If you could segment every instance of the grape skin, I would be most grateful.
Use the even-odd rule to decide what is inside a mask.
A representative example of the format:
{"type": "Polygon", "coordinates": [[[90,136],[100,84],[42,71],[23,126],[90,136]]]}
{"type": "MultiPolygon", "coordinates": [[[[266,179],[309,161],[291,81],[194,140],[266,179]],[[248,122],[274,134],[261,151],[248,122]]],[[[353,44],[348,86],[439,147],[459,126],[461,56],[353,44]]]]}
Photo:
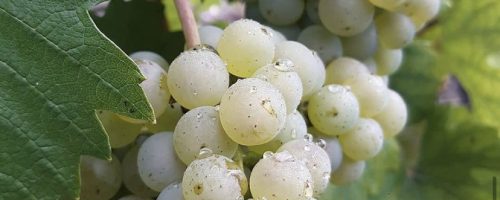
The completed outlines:
{"type": "Polygon", "coordinates": [[[123,147],[133,142],[138,135],[141,131],[141,125],[137,124],[133,124],[123,120],[122,118],[115,114],[109,111],[104,111],[100,110],[102,111],[97,111],[97,115],[99,119],[109,138],[109,143],[112,148],[118,148],[123,147]]]}
{"type": "Polygon", "coordinates": [[[377,121],[378,121],[384,131],[384,137],[387,139],[393,137],[398,134],[402,131],[407,121],[408,113],[407,109],[406,104],[401,96],[396,92],[392,90],[389,90],[389,99],[387,105],[382,112],[373,117],[377,121]]]}
{"type": "Polygon", "coordinates": [[[135,195],[143,197],[155,197],[159,193],[147,187],[140,177],[138,167],[137,161],[139,148],[138,146],[132,146],[125,155],[122,161],[122,177],[124,186],[135,195]]]}
{"type": "Polygon", "coordinates": [[[366,0],[319,0],[319,16],[323,25],[331,32],[337,35],[346,37],[355,35],[360,33],[367,29],[372,22],[375,11],[374,6],[366,0]]]}
{"type": "Polygon", "coordinates": [[[342,57],[335,60],[328,65],[326,69],[326,79],[325,84],[344,84],[348,81],[354,79],[363,74],[369,74],[367,67],[362,63],[354,59],[346,57],[342,57]]]}
{"type": "Polygon", "coordinates": [[[259,0],[259,9],[262,15],[266,20],[275,25],[289,25],[294,23],[298,21],[302,15],[305,7],[305,4],[303,0],[259,0]]]}
{"type": "Polygon", "coordinates": [[[388,90],[387,86],[382,78],[374,75],[368,74],[360,74],[359,76],[353,79],[347,81],[345,84],[349,86],[356,97],[359,103],[360,107],[360,115],[364,117],[372,117],[382,111],[387,103],[388,99],[388,90]]]}
{"type": "Polygon", "coordinates": [[[383,146],[384,135],[382,129],[379,124],[375,120],[371,119],[361,119],[358,124],[353,130],[346,134],[338,136],[343,149],[344,153],[352,159],[357,160],[366,160],[372,158],[379,153],[383,146]]]}
{"type": "Polygon", "coordinates": [[[377,29],[377,33],[380,41],[384,47],[391,49],[399,49],[404,47],[413,41],[416,32],[415,27],[413,23],[410,18],[402,14],[396,13],[385,12],[377,16],[375,22],[377,29]]]}
{"type": "Polygon", "coordinates": [[[215,26],[207,25],[205,25],[198,28],[198,29],[200,37],[200,40],[202,44],[206,44],[211,46],[214,48],[216,48],[219,41],[223,33],[223,30],[215,26]]]}
{"type": "Polygon", "coordinates": [[[402,49],[388,49],[384,47],[379,47],[379,48],[374,56],[375,61],[377,66],[377,74],[380,75],[390,75],[394,73],[398,70],[401,65],[403,58],[403,54],[402,49]]]}
{"type": "Polygon", "coordinates": [[[342,162],[337,170],[333,172],[331,178],[331,182],[335,184],[336,185],[346,185],[353,182],[358,179],[362,176],[366,165],[365,161],[359,161],[353,160],[346,156],[344,156],[342,162]]]}
{"type": "Polygon", "coordinates": [[[164,70],[168,70],[169,66],[169,63],[160,55],[154,52],[148,51],[137,51],[139,52],[135,52],[129,55],[130,58],[134,60],[148,60],[153,62],[161,66],[164,70]]]}
{"type": "Polygon", "coordinates": [[[159,195],[156,200],[184,200],[182,192],[182,184],[178,182],[175,182],[171,184],[164,189],[162,191],[159,195]]]}
{"type": "Polygon", "coordinates": [[[302,43],[309,48],[317,52],[320,57],[324,63],[328,63],[333,60],[343,55],[343,50],[340,38],[330,33],[330,32],[320,25],[313,25],[304,29],[300,34],[298,38],[298,42],[302,43]]]}
{"type": "Polygon", "coordinates": [[[342,37],[342,45],[344,56],[351,57],[360,60],[364,60],[374,55],[378,47],[378,41],[376,29],[374,24],[372,23],[366,30],[361,33],[354,35],[350,37],[342,37]]]}
{"type": "Polygon", "coordinates": [[[104,160],[89,156],[83,155],[80,159],[80,167],[81,187],[80,198],[83,200],[105,200],[109,199],[117,193],[120,187],[122,179],[121,178],[121,170],[120,163],[117,157],[113,155],[111,161],[104,160]]]}

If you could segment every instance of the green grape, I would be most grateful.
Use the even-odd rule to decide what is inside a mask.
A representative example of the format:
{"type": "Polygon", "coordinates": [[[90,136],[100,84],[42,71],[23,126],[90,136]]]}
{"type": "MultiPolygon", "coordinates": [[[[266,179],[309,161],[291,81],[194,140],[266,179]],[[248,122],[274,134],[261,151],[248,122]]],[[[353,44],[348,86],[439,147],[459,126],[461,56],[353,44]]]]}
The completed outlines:
{"type": "Polygon", "coordinates": [[[372,23],[366,30],[360,33],[350,37],[342,37],[342,45],[344,54],[343,55],[347,57],[351,57],[360,60],[364,60],[370,57],[374,54],[377,49],[378,42],[377,35],[375,27],[372,23]]]}
{"type": "Polygon", "coordinates": [[[310,99],[308,107],[308,113],[309,119],[315,128],[321,132],[330,135],[340,135],[347,132],[356,126],[359,120],[360,107],[356,98],[352,92],[346,87],[339,85],[335,85],[331,84],[324,87],[310,99]]]}
{"type": "Polygon", "coordinates": [[[355,160],[366,160],[372,158],[379,153],[383,146],[384,135],[381,127],[375,120],[371,119],[361,119],[355,128],[351,131],[345,134],[339,136],[340,143],[345,154],[349,157],[355,160]]]}
{"type": "Polygon", "coordinates": [[[436,17],[439,12],[440,8],[441,2],[440,0],[405,0],[404,3],[397,9],[400,11],[411,18],[417,29],[419,29],[425,25],[425,23],[426,23],[436,17]]]}
{"type": "Polygon", "coordinates": [[[384,108],[388,100],[388,89],[386,84],[381,77],[369,74],[362,74],[354,79],[348,80],[345,84],[349,86],[356,97],[359,103],[360,107],[360,115],[364,117],[371,117],[381,112],[384,108]]]}
{"type": "Polygon", "coordinates": [[[139,148],[140,147],[134,146],[129,149],[122,161],[122,177],[124,186],[131,192],[135,195],[143,197],[154,197],[158,195],[158,192],[151,189],[147,186],[145,184],[140,177],[138,169],[138,159],[137,161],[139,148]]]}
{"type": "Polygon", "coordinates": [[[375,11],[374,6],[366,0],[319,0],[319,16],[323,25],[324,25],[326,29],[337,35],[346,37],[355,35],[360,33],[367,29],[372,22],[375,11]]]}
{"type": "Polygon", "coordinates": [[[326,79],[325,84],[344,84],[348,81],[354,79],[363,74],[369,74],[367,67],[362,63],[354,59],[346,57],[342,57],[335,60],[328,65],[326,69],[326,79]]]}
{"type": "MultiPolygon", "coordinates": [[[[405,2],[409,0],[369,0],[372,4],[376,6],[384,9],[390,11],[395,11],[405,2]]],[[[422,0],[417,0],[420,1],[422,0]]]]}
{"type": "Polygon", "coordinates": [[[169,63],[160,55],[156,53],[149,51],[139,51],[131,54],[128,56],[134,60],[148,60],[153,62],[161,66],[164,70],[168,70],[169,66],[169,63]]]}
{"type": "Polygon", "coordinates": [[[377,69],[377,74],[380,75],[390,75],[397,71],[401,65],[403,58],[403,54],[402,49],[388,49],[384,47],[379,47],[379,48],[374,56],[374,59],[376,63],[377,69]]]}
{"type": "Polygon", "coordinates": [[[313,25],[308,27],[302,31],[298,38],[298,42],[303,44],[312,50],[316,51],[324,63],[328,63],[333,60],[341,56],[343,51],[341,40],[336,36],[331,33],[320,25],[313,25]]]}
{"type": "Polygon", "coordinates": [[[231,139],[237,143],[248,146],[263,144],[273,139],[281,130],[284,127],[286,115],[286,108],[285,101],[282,94],[271,84],[258,78],[246,78],[248,79],[239,80],[228,89],[222,98],[220,106],[220,118],[223,128],[231,139]]]}
{"type": "Polygon", "coordinates": [[[416,32],[415,27],[413,23],[410,18],[402,14],[396,13],[384,12],[376,17],[375,22],[378,36],[379,40],[384,47],[391,49],[399,49],[404,47],[413,41],[416,32]]]}
{"type": "Polygon", "coordinates": [[[203,25],[205,26],[200,26],[198,29],[199,34],[201,43],[204,44],[210,45],[211,47],[216,48],[219,41],[223,33],[223,30],[215,26],[207,25],[203,25]]]}
{"type": "Polygon", "coordinates": [[[262,16],[268,21],[273,24],[278,25],[289,25],[294,23],[298,21],[302,15],[305,7],[305,4],[303,0],[259,0],[259,8],[262,16]]]}
{"type": "Polygon", "coordinates": [[[182,184],[177,182],[171,184],[164,189],[162,191],[156,200],[184,200],[182,193],[182,184]]]}
{"type": "Polygon", "coordinates": [[[234,22],[225,28],[224,32],[217,46],[217,50],[222,58],[227,64],[228,71],[232,74],[241,77],[249,77],[259,68],[271,63],[274,56],[274,51],[275,47],[269,32],[260,24],[252,20],[243,19],[234,22]]]}
{"type": "Polygon", "coordinates": [[[99,119],[109,138],[110,146],[113,148],[118,148],[123,147],[133,142],[140,133],[143,125],[129,123],[117,115],[111,112],[107,111],[97,111],[97,115],[99,119]]]}
{"type": "Polygon", "coordinates": [[[224,63],[218,55],[213,52],[206,49],[195,50],[185,51],[172,62],[168,74],[168,87],[174,99],[180,104],[188,109],[192,109],[201,106],[212,106],[218,104],[221,97],[227,89],[229,85],[229,74],[224,63]]]}
{"type": "Polygon", "coordinates": [[[156,133],[166,131],[174,131],[175,127],[177,123],[184,113],[183,114],[182,107],[177,103],[171,103],[166,109],[164,113],[156,120],[156,124],[147,123],[145,127],[147,132],[156,133]]]}
{"type": "Polygon", "coordinates": [[[339,167],[342,161],[343,157],[343,153],[342,148],[339,141],[337,137],[333,137],[319,136],[318,138],[324,141],[324,148],[329,157],[330,161],[331,169],[332,172],[336,171],[339,167]]]}
{"type": "Polygon", "coordinates": [[[366,165],[365,161],[359,161],[353,160],[346,156],[343,156],[343,160],[338,169],[333,172],[331,178],[331,182],[335,184],[340,186],[342,185],[346,185],[353,182],[358,179],[362,176],[366,165]]]}
{"type": "Polygon", "coordinates": [[[291,24],[293,25],[282,26],[272,25],[268,25],[276,31],[279,32],[287,38],[285,39],[292,40],[296,40],[298,37],[301,31],[301,28],[296,24],[291,24]]]}
{"type": "Polygon", "coordinates": [[[384,132],[384,137],[389,138],[393,137],[402,131],[407,121],[408,113],[407,109],[406,104],[400,95],[396,92],[392,90],[389,90],[389,99],[387,104],[383,111],[375,116],[374,115],[374,119],[379,122],[384,132]]]}
{"type": "Polygon", "coordinates": [[[271,38],[273,43],[276,45],[287,40],[286,38],[281,32],[277,31],[270,27],[268,26],[264,26],[263,24],[263,26],[268,32],[271,38]]]}
{"type": "Polygon", "coordinates": [[[105,200],[109,199],[115,195],[118,191],[121,185],[121,181],[120,163],[117,157],[113,155],[111,161],[104,160],[89,156],[81,156],[80,163],[80,176],[81,178],[80,199],[85,200],[105,200]]]}
{"type": "Polygon", "coordinates": [[[313,23],[317,24],[321,24],[320,18],[318,12],[319,12],[319,8],[318,7],[319,0],[306,0],[306,13],[309,18],[313,23]]]}

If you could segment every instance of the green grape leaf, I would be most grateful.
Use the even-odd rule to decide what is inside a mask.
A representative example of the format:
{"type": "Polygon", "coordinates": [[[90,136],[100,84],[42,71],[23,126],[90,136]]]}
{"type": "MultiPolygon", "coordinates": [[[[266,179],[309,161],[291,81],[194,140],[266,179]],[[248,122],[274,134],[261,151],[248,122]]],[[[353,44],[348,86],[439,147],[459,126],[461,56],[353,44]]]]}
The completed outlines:
{"type": "MultiPolygon", "coordinates": [[[[182,32],[168,32],[167,25],[164,14],[164,7],[159,0],[155,1],[135,0],[126,1],[122,0],[111,0],[104,12],[103,16],[92,15],[94,20],[99,29],[122,49],[125,53],[129,54],[138,51],[142,51],[146,50],[155,52],[163,56],[168,61],[172,61],[184,48],[184,38],[182,32]]],[[[168,1],[173,2],[173,0],[168,1]]]]}
{"type": "Polygon", "coordinates": [[[57,1],[53,0],[1,0],[0,5],[0,184],[0,199],[76,199],[79,193],[79,167],[80,155],[90,155],[102,158],[110,158],[110,148],[107,137],[95,113],[95,109],[110,110],[131,117],[151,121],[155,120],[152,109],[139,85],[144,79],[137,67],[131,60],[96,28],[87,10],[100,1],[98,0],[57,1]]]}

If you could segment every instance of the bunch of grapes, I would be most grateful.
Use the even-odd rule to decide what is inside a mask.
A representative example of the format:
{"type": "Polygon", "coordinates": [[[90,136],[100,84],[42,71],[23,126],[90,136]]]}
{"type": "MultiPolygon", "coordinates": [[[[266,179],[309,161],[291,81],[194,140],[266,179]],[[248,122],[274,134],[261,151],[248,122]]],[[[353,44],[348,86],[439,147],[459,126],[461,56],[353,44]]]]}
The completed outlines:
{"type": "Polygon", "coordinates": [[[90,157],[82,157],[82,199],[108,199],[114,196],[122,183],[132,195],[121,199],[195,200],[240,200],[252,198],[256,200],[309,200],[318,198],[330,183],[341,185],[350,183],[362,176],[366,160],[374,158],[381,150],[385,139],[392,138],[402,130],[407,120],[407,106],[398,93],[388,88],[389,75],[398,70],[403,58],[402,48],[411,42],[416,32],[438,13],[440,0],[260,0],[247,2],[247,16],[254,19],[241,19],[230,24],[223,30],[213,26],[203,26],[199,28],[202,44],[181,53],[170,65],[159,55],[149,52],[140,52],[130,55],[146,78],[141,85],[157,117],[155,125],[99,110],[98,115],[109,136],[111,146],[121,162],[115,157],[109,162],[90,157]]]}

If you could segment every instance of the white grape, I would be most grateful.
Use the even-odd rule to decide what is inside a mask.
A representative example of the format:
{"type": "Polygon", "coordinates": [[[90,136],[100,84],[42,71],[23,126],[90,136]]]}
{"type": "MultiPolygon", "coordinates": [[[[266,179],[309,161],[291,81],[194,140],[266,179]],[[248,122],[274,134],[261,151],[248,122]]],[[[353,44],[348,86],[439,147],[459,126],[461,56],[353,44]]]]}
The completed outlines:
{"type": "Polygon", "coordinates": [[[83,200],[105,200],[109,199],[114,196],[115,193],[117,193],[121,185],[121,180],[120,163],[117,157],[113,155],[111,161],[104,160],[90,156],[83,155],[80,159],[80,175],[81,179],[80,198],[83,200]]]}
{"type": "Polygon", "coordinates": [[[268,32],[270,36],[272,41],[275,45],[285,41],[287,40],[285,36],[280,32],[275,30],[272,28],[271,27],[262,25],[268,32]]]}
{"type": "Polygon", "coordinates": [[[173,145],[173,133],[169,132],[162,132],[153,135],[144,141],[138,152],[138,159],[137,157],[139,174],[141,178],[148,187],[158,192],[173,182],[181,179],[186,166],[177,158],[173,145]]]}
{"type": "Polygon", "coordinates": [[[350,86],[351,90],[356,96],[360,106],[361,116],[366,117],[371,117],[381,112],[386,104],[388,100],[388,89],[386,84],[381,77],[369,74],[362,74],[355,78],[356,79],[349,80],[344,84],[350,86]]]}
{"type": "Polygon", "coordinates": [[[366,30],[358,34],[348,37],[342,37],[342,44],[344,56],[351,57],[360,60],[364,60],[370,57],[374,54],[377,49],[378,45],[378,40],[376,31],[375,27],[372,23],[366,30]]]}
{"type": "Polygon", "coordinates": [[[222,58],[227,64],[228,71],[234,75],[242,77],[249,77],[259,68],[267,64],[271,63],[274,56],[274,51],[275,47],[269,32],[260,24],[252,20],[244,19],[233,22],[225,28],[224,32],[217,46],[217,50],[222,58]]]}
{"type": "Polygon", "coordinates": [[[320,136],[319,139],[322,139],[325,143],[325,148],[324,148],[329,157],[330,161],[331,169],[332,172],[338,169],[342,161],[343,157],[343,153],[342,148],[339,141],[336,137],[328,137],[320,136]]]}
{"type": "Polygon", "coordinates": [[[209,25],[206,25],[199,27],[198,30],[200,38],[201,43],[204,44],[210,45],[211,47],[216,48],[219,41],[223,33],[223,30],[218,27],[209,25]]]}
{"type": "Polygon", "coordinates": [[[171,103],[166,109],[165,111],[160,117],[156,119],[156,124],[148,123],[145,127],[149,132],[156,133],[164,131],[174,131],[176,125],[179,120],[184,113],[183,112],[181,106],[177,103],[171,103]]]}
{"type": "Polygon", "coordinates": [[[295,67],[293,63],[289,60],[285,59],[278,59],[274,64],[270,64],[263,67],[257,70],[252,77],[258,78],[266,81],[270,83],[274,86],[280,91],[284,98],[286,105],[287,113],[291,113],[296,109],[300,102],[302,95],[303,91],[302,84],[301,80],[298,74],[294,71],[295,67]]]}
{"type": "Polygon", "coordinates": [[[110,146],[113,148],[118,148],[123,147],[133,142],[140,133],[143,126],[138,124],[133,124],[123,120],[122,118],[115,114],[109,111],[103,111],[101,110],[96,112],[99,119],[109,138],[110,146]]]}
{"type": "Polygon", "coordinates": [[[182,187],[183,195],[186,200],[225,199],[235,199],[233,200],[243,199],[243,196],[246,192],[248,187],[248,183],[244,173],[237,163],[226,157],[218,155],[213,155],[208,157],[193,161],[186,170],[182,182],[182,187]]]}
{"type": "Polygon", "coordinates": [[[307,135],[307,125],[303,117],[299,112],[295,110],[287,116],[284,128],[280,132],[279,134],[270,141],[264,144],[260,145],[252,146],[248,147],[250,151],[256,152],[257,153],[262,154],[267,151],[275,151],[286,142],[299,138],[304,138],[305,135],[307,135]]]}
{"type": "Polygon", "coordinates": [[[284,199],[297,200],[303,200],[310,199],[313,194],[313,180],[310,172],[303,162],[295,158],[287,151],[283,151],[275,154],[268,152],[264,153],[264,158],[259,161],[252,170],[250,178],[250,189],[254,199],[280,200],[284,199]]]}
{"type": "Polygon", "coordinates": [[[297,42],[291,41],[287,41],[281,43],[276,46],[276,51],[275,60],[282,59],[289,59],[294,63],[295,69],[301,79],[303,87],[303,95],[302,99],[303,101],[307,100],[310,96],[321,88],[325,80],[325,68],[323,63],[316,53],[315,53],[302,44],[297,42]]]}
{"type": "Polygon", "coordinates": [[[332,173],[331,180],[335,185],[346,185],[353,182],[358,179],[362,176],[366,165],[365,161],[359,161],[353,160],[346,156],[344,156],[342,162],[340,166],[337,170],[332,173]]]}
{"type": "Polygon", "coordinates": [[[377,64],[374,58],[372,57],[369,58],[362,61],[364,62],[362,62],[366,67],[368,69],[369,73],[373,74],[377,74],[377,64]]]}
{"type": "Polygon", "coordinates": [[[387,104],[383,111],[375,116],[374,117],[375,120],[378,121],[382,128],[383,129],[385,138],[389,138],[393,137],[403,130],[407,120],[408,113],[405,101],[402,98],[396,91],[389,90],[389,99],[387,104]]]}
{"type": "Polygon", "coordinates": [[[302,15],[305,7],[305,4],[303,0],[259,0],[259,8],[262,16],[268,21],[273,24],[278,25],[289,25],[294,23],[298,21],[302,15]]]}
{"type": "Polygon", "coordinates": [[[227,89],[229,85],[229,73],[228,73],[224,63],[217,54],[206,49],[200,49],[182,52],[171,64],[168,74],[168,87],[174,99],[176,99],[179,104],[189,109],[195,108],[201,106],[210,106],[218,104],[221,97],[227,89]]]}
{"type": "Polygon", "coordinates": [[[360,112],[360,107],[356,98],[352,92],[346,87],[339,85],[335,85],[331,84],[324,87],[310,99],[308,107],[308,115],[311,122],[316,129],[328,135],[340,135],[345,133],[356,126],[359,120],[360,112]]]}
{"type": "Polygon", "coordinates": [[[277,152],[287,151],[297,159],[304,161],[311,174],[313,181],[314,196],[318,196],[323,193],[328,185],[330,177],[331,169],[331,165],[329,157],[326,151],[319,146],[312,142],[304,139],[296,139],[286,143],[277,150],[277,152]]]}
{"type": "Polygon", "coordinates": [[[218,111],[215,107],[207,106],[203,106],[191,110],[181,117],[174,131],[174,148],[179,158],[187,165],[195,160],[202,148],[207,148],[217,154],[232,158],[238,148],[238,144],[232,141],[226,134],[221,124],[218,111]]]}
{"type": "Polygon", "coordinates": [[[303,30],[299,36],[297,41],[303,44],[309,48],[317,52],[320,57],[324,63],[328,63],[333,60],[339,57],[343,54],[342,44],[340,38],[334,35],[327,30],[321,25],[312,25],[303,30]]]}
{"type": "Polygon", "coordinates": [[[175,182],[171,184],[164,189],[162,191],[156,200],[184,200],[182,193],[182,184],[177,182],[175,182]]]}
{"type": "Polygon", "coordinates": [[[145,184],[141,178],[139,174],[138,167],[138,162],[137,162],[139,147],[133,145],[125,155],[122,161],[122,177],[124,185],[129,191],[138,196],[145,197],[153,197],[159,194],[158,192],[151,189],[147,186],[145,184]]]}
{"type": "Polygon", "coordinates": [[[129,55],[130,58],[134,60],[148,60],[153,62],[161,66],[164,70],[168,70],[169,66],[169,63],[160,55],[156,53],[149,51],[137,51],[139,52],[135,52],[129,55]]]}
{"type": "Polygon", "coordinates": [[[376,17],[375,22],[377,30],[378,37],[381,43],[387,48],[394,49],[398,49],[404,47],[413,41],[416,32],[415,27],[413,23],[410,18],[402,14],[386,12],[381,14],[376,17]]]}
{"type": "Polygon", "coordinates": [[[293,25],[282,26],[272,25],[268,25],[276,31],[279,32],[287,38],[285,39],[292,40],[296,40],[302,29],[296,24],[291,24],[293,25]]]}
{"type": "Polygon", "coordinates": [[[222,98],[220,106],[220,118],[223,128],[231,139],[237,143],[249,146],[263,144],[273,139],[279,132],[284,127],[286,115],[286,108],[285,101],[282,94],[274,86],[267,82],[256,78],[246,78],[248,79],[239,80],[228,89],[222,98]]]}
{"type": "Polygon", "coordinates": [[[416,26],[416,27],[420,29],[422,27],[429,21],[435,17],[436,17],[439,12],[441,4],[441,0],[405,0],[405,2],[397,9],[402,12],[406,15],[410,17],[416,26]]]}
{"type": "Polygon", "coordinates": [[[118,199],[119,200],[151,200],[151,198],[149,198],[133,195],[126,195],[128,196],[124,196],[118,199]]]}
{"type": "MultiPolygon", "coordinates": [[[[390,11],[395,11],[405,2],[409,0],[369,0],[372,4],[376,6],[384,9],[390,11]]],[[[422,0],[418,0],[416,1],[420,1],[422,0]]]]}
{"type": "Polygon", "coordinates": [[[321,24],[321,23],[318,12],[319,12],[319,10],[318,6],[319,0],[306,0],[306,13],[310,20],[316,24],[321,24]]]}
{"type": "Polygon", "coordinates": [[[349,80],[354,79],[359,76],[363,74],[369,74],[367,67],[362,63],[354,59],[346,57],[342,57],[335,60],[328,65],[326,69],[326,79],[325,84],[345,84],[349,80]]]}
{"type": "Polygon", "coordinates": [[[382,129],[378,123],[374,120],[370,119],[361,119],[358,124],[353,130],[346,134],[338,136],[343,149],[344,153],[351,158],[355,160],[366,160],[372,158],[379,153],[383,146],[384,135],[382,129]]]}
{"type": "Polygon", "coordinates": [[[342,36],[352,36],[360,33],[367,29],[372,22],[375,11],[375,7],[366,0],[319,0],[319,16],[323,25],[329,30],[337,35],[342,36]]]}
{"type": "Polygon", "coordinates": [[[380,46],[382,47],[379,47],[374,57],[377,67],[377,74],[382,75],[390,75],[397,71],[401,65],[403,58],[403,53],[401,49],[388,49],[384,47],[380,46]]]}

